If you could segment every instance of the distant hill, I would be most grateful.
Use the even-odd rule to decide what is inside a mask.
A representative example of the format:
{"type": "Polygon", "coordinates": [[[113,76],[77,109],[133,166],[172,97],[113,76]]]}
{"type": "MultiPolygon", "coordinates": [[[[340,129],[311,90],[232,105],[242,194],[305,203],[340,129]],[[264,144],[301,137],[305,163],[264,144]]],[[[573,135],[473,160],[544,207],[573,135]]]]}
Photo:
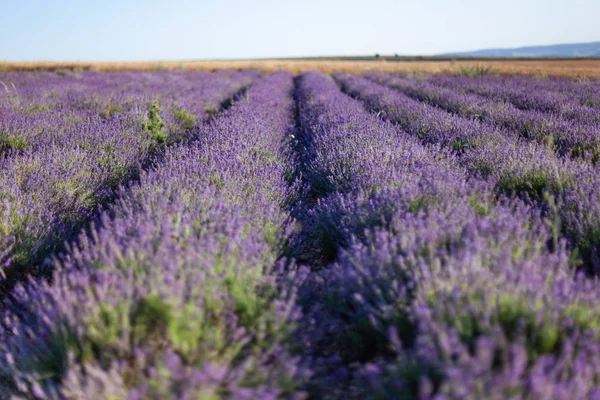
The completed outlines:
{"type": "Polygon", "coordinates": [[[515,48],[501,49],[486,49],[474,51],[446,53],[439,56],[457,56],[490,57],[600,57],[600,42],[593,42],[591,43],[585,43],[563,44],[540,46],[531,46],[515,48]]]}

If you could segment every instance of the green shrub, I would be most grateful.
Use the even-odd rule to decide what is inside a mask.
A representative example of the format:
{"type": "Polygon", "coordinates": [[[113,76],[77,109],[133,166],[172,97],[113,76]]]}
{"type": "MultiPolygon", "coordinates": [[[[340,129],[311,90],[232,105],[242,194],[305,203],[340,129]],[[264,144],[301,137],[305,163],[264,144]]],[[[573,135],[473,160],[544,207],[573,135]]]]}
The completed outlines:
{"type": "Polygon", "coordinates": [[[517,195],[523,193],[527,193],[532,199],[539,200],[543,199],[544,193],[547,190],[551,189],[552,184],[549,180],[547,174],[543,171],[531,171],[521,176],[511,174],[502,176],[498,181],[497,187],[500,192],[510,195],[517,195]]]}
{"type": "Polygon", "coordinates": [[[157,100],[148,108],[148,121],[143,122],[143,127],[146,132],[159,144],[166,142],[169,138],[169,134],[163,130],[165,126],[165,123],[160,116],[160,108],[157,100]]]}
{"type": "Polygon", "coordinates": [[[26,148],[28,144],[27,140],[22,137],[14,135],[9,134],[4,132],[0,132],[0,151],[5,150],[20,150],[26,148]]]}
{"type": "Polygon", "coordinates": [[[189,130],[193,129],[196,125],[196,118],[190,113],[184,109],[176,109],[172,112],[174,117],[178,122],[180,127],[184,130],[189,130]]]}

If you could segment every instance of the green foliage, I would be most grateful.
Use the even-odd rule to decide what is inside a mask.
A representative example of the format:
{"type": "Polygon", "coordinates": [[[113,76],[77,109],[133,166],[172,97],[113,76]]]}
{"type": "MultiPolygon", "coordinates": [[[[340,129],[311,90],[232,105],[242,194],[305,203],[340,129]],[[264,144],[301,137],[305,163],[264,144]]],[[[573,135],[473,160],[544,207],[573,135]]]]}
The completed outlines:
{"type": "Polygon", "coordinates": [[[600,100],[592,99],[588,99],[583,102],[583,105],[590,107],[595,107],[600,106],[600,100]]]}
{"type": "Polygon", "coordinates": [[[169,134],[163,130],[165,126],[165,123],[160,116],[160,108],[157,100],[148,108],[148,121],[143,121],[143,127],[146,132],[153,138],[156,143],[161,144],[165,142],[169,139],[169,134]]]}
{"type": "Polygon", "coordinates": [[[534,328],[535,330],[531,332],[532,340],[531,350],[534,352],[534,356],[538,354],[548,354],[554,351],[557,347],[561,339],[561,329],[557,324],[549,323],[544,323],[534,328]]]}
{"type": "Polygon", "coordinates": [[[479,174],[481,177],[486,178],[490,176],[494,170],[493,166],[488,160],[484,160],[480,159],[476,160],[473,167],[477,174],[479,174]]]}
{"type": "Polygon", "coordinates": [[[24,266],[30,264],[37,241],[41,238],[27,235],[27,228],[31,222],[30,216],[16,212],[10,212],[6,218],[0,219],[0,233],[4,236],[12,235],[15,239],[15,242],[11,252],[12,263],[15,265],[24,266]]]}
{"type": "Polygon", "coordinates": [[[594,331],[600,334],[600,316],[597,310],[593,308],[580,305],[570,305],[565,308],[563,312],[566,318],[570,318],[579,329],[584,330],[594,331]]]}
{"type": "Polygon", "coordinates": [[[171,308],[166,302],[156,295],[150,295],[141,299],[133,310],[131,320],[133,327],[133,335],[138,341],[142,338],[148,338],[157,333],[162,334],[167,327],[172,319],[171,308]]]}
{"type": "Polygon", "coordinates": [[[119,345],[121,330],[130,325],[129,316],[129,307],[122,304],[112,305],[104,304],[98,313],[89,325],[85,340],[85,345],[82,346],[82,358],[85,359],[89,357],[98,357],[103,354],[107,359],[110,356],[107,350],[110,346],[119,345]]]}
{"type": "Polygon", "coordinates": [[[77,342],[75,336],[65,330],[61,329],[54,332],[47,342],[47,346],[42,350],[31,355],[25,362],[23,369],[27,371],[31,371],[37,373],[40,379],[51,379],[55,381],[60,381],[66,372],[68,365],[68,358],[69,352],[77,348],[77,342]]]}
{"type": "Polygon", "coordinates": [[[79,356],[84,359],[91,357],[108,361],[119,352],[118,348],[127,343],[133,346],[148,346],[158,349],[162,348],[167,341],[171,343],[175,349],[192,361],[195,357],[194,352],[203,340],[220,340],[223,336],[218,322],[207,320],[202,309],[193,304],[188,304],[180,310],[153,293],[140,299],[133,304],[104,305],[88,326],[86,337],[79,356]],[[124,340],[123,334],[130,334],[129,339],[124,340]]]}
{"type": "MultiPolygon", "coordinates": [[[[384,323],[377,323],[371,318],[374,316],[359,306],[357,311],[356,300],[340,295],[335,291],[326,292],[324,301],[328,310],[339,314],[344,321],[344,329],[336,335],[334,348],[347,363],[358,361],[368,361],[378,356],[392,354],[393,348],[390,342],[389,328],[394,327],[402,344],[408,348],[413,347],[417,332],[417,327],[410,315],[409,307],[406,299],[398,299],[386,317],[384,323]]],[[[367,301],[361,298],[359,302],[367,301]]]]}
{"type": "Polygon", "coordinates": [[[173,114],[174,118],[178,121],[180,128],[184,130],[189,130],[193,129],[196,125],[196,118],[189,112],[182,108],[173,110],[173,114]]]}
{"type": "Polygon", "coordinates": [[[584,158],[590,161],[596,166],[600,160],[600,145],[591,143],[587,143],[585,144],[581,144],[574,146],[569,149],[569,153],[571,157],[576,158],[584,158]]]}
{"type": "Polygon", "coordinates": [[[265,241],[271,248],[276,249],[280,248],[282,245],[282,241],[279,234],[280,232],[280,226],[271,222],[267,221],[263,227],[264,237],[263,235],[265,241]]]}
{"type": "Polygon", "coordinates": [[[231,296],[235,305],[235,312],[240,318],[240,322],[247,327],[252,327],[256,326],[267,305],[264,298],[259,296],[254,285],[244,279],[239,279],[239,277],[229,276],[224,282],[228,292],[231,296]]]}
{"type": "Polygon", "coordinates": [[[287,184],[291,186],[298,175],[298,173],[297,168],[289,166],[285,168],[284,177],[284,178],[287,184]]]}
{"type": "Polygon", "coordinates": [[[41,113],[46,111],[49,110],[49,106],[45,104],[35,104],[25,109],[24,108],[23,113],[27,115],[31,115],[41,113]]]}
{"type": "Polygon", "coordinates": [[[554,146],[555,139],[553,135],[546,135],[543,139],[543,143],[549,148],[551,149],[555,147],[554,146]]]}
{"type": "Polygon", "coordinates": [[[548,217],[544,219],[545,224],[551,229],[553,240],[552,244],[554,249],[558,248],[563,226],[562,221],[560,215],[560,207],[557,202],[556,197],[551,194],[547,192],[544,195],[544,200],[545,204],[549,207],[549,213],[548,217]]]}
{"type": "Polygon", "coordinates": [[[600,248],[600,227],[596,226],[592,226],[585,230],[582,236],[578,241],[578,245],[583,254],[582,254],[585,258],[589,258],[593,253],[596,249],[600,248]]]}
{"type": "MultiPolygon", "coordinates": [[[[193,304],[187,304],[180,310],[172,310],[172,316],[169,320],[167,331],[174,348],[185,354],[189,354],[195,350],[210,327],[206,326],[204,318],[199,308],[193,304]]],[[[213,330],[220,332],[218,326],[214,325],[213,330]]],[[[220,336],[218,334],[209,336],[220,336]]]]}
{"type": "Polygon", "coordinates": [[[443,379],[443,375],[441,370],[433,365],[410,359],[401,359],[391,368],[385,372],[385,378],[380,380],[374,381],[375,387],[373,398],[382,400],[387,399],[418,399],[420,396],[420,390],[423,378],[427,377],[432,384],[434,391],[438,389],[443,379]],[[400,391],[399,383],[402,386],[400,391]]]}
{"type": "MultiPolygon", "coordinates": [[[[53,201],[60,202],[66,199],[82,204],[90,208],[94,208],[96,204],[93,190],[86,185],[82,185],[81,181],[77,177],[72,179],[57,181],[54,187],[54,193],[51,197],[53,201]]],[[[86,172],[82,172],[80,176],[86,172]]]]}
{"type": "MultiPolygon", "coordinates": [[[[556,320],[551,319],[551,314],[545,311],[542,303],[533,302],[529,299],[512,294],[507,293],[498,296],[492,309],[487,311],[492,317],[502,330],[509,342],[513,342],[525,337],[525,344],[530,358],[534,359],[542,355],[554,353],[560,349],[560,344],[567,329],[562,324],[567,320],[571,320],[578,327],[583,330],[593,330],[600,334],[600,317],[594,309],[576,305],[568,306],[562,311],[556,320]]],[[[475,351],[475,345],[479,337],[486,334],[488,326],[481,324],[481,313],[477,311],[468,311],[462,312],[457,315],[447,310],[441,317],[446,323],[455,328],[460,339],[471,351],[475,351]]],[[[427,300],[428,304],[438,303],[441,299],[435,294],[431,294],[427,300]]],[[[465,298],[466,303],[475,304],[479,302],[475,297],[465,298]]]]}
{"type": "Polygon", "coordinates": [[[539,200],[543,199],[545,191],[551,189],[551,183],[547,175],[544,171],[530,171],[527,173],[520,176],[513,174],[505,174],[498,180],[497,187],[499,192],[511,195],[526,193],[534,200],[539,200]]]}
{"type": "Polygon", "coordinates": [[[255,146],[254,146],[252,150],[252,156],[264,162],[270,164],[276,164],[279,159],[279,158],[268,149],[263,147],[255,146]]]}
{"type": "Polygon", "coordinates": [[[462,152],[468,149],[468,144],[463,140],[458,139],[454,139],[448,143],[448,146],[453,150],[458,152],[462,152]]]}
{"type": "Polygon", "coordinates": [[[458,316],[454,321],[454,325],[461,340],[472,345],[477,337],[479,337],[482,332],[479,322],[479,318],[471,313],[463,313],[458,316]]]}
{"type": "Polygon", "coordinates": [[[540,317],[537,315],[540,309],[536,305],[532,305],[529,300],[511,295],[506,295],[499,298],[497,304],[497,318],[509,340],[515,340],[519,333],[519,329],[524,329],[526,336],[529,355],[534,358],[542,354],[548,354],[552,352],[557,348],[561,338],[561,329],[558,322],[553,323],[544,316],[540,317]]]}
{"type": "Polygon", "coordinates": [[[530,308],[528,300],[509,295],[499,297],[497,304],[497,315],[498,321],[501,325],[506,335],[511,339],[516,338],[518,325],[520,321],[524,321],[526,325],[533,325],[535,316],[533,311],[530,308]]]}
{"type": "Polygon", "coordinates": [[[471,149],[476,149],[480,148],[484,146],[484,139],[476,137],[471,137],[467,138],[463,137],[464,138],[456,138],[448,143],[448,147],[460,153],[463,153],[471,149]]]}
{"type": "Polygon", "coordinates": [[[427,201],[425,197],[422,196],[415,199],[411,200],[408,206],[408,210],[410,213],[417,214],[420,210],[424,210],[426,213],[428,206],[427,201]]]}
{"type": "Polygon", "coordinates": [[[206,107],[205,107],[204,111],[207,115],[210,118],[214,117],[218,112],[218,108],[213,105],[211,105],[206,107]]]}
{"type": "Polygon", "coordinates": [[[480,216],[484,216],[488,215],[489,211],[489,205],[474,198],[470,198],[468,203],[471,208],[476,214],[480,216]]]}
{"type": "Polygon", "coordinates": [[[7,150],[21,150],[27,147],[28,143],[26,139],[20,136],[14,135],[4,132],[0,132],[0,151],[7,150]]]}
{"type": "Polygon", "coordinates": [[[212,174],[210,174],[208,180],[210,185],[215,185],[218,190],[222,189],[225,185],[225,184],[220,174],[216,173],[212,174]]]}
{"type": "Polygon", "coordinates": [[[121,112],[125,111],[124,110],[123,106],[119,104],[114,104],[110,102],[106,102],[106,108],[100,112],[100,115],[104,118],[108,119],[112,118],[114,114],[121,112]]]}

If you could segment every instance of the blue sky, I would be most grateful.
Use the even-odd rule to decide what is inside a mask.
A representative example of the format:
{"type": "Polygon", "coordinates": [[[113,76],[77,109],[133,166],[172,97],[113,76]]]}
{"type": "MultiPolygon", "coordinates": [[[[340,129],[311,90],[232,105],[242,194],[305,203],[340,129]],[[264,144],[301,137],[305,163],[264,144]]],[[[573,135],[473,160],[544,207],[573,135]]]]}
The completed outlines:
{"type": "Polygon", "coordinates": [[[108,0],[98,1],[72,0],[0,0],[0,60],[165,60],[251,58],[285,56],[399,54],[427,54],[495,47],[514,47],[526,45],[600,41],[600,0],[512,0],[496,1],[474,0],[423,0],[403,1],[381,0],[360,1],[324,0],[319,1],[225,0],[201,1],[108,0]]]}

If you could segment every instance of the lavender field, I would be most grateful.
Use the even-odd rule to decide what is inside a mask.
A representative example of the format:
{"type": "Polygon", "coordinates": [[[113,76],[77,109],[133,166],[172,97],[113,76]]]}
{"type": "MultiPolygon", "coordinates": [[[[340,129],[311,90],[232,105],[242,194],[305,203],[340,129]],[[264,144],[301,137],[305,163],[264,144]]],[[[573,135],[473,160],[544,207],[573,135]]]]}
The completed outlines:
{"type": "Polygon", "coordinates": [[[439,75],[302,73],[221,70],[216,72],[188,71],[124,72],[56,72],[0,73],[0,398],[29,399],[512,399],[600,398],[600,82],[588,79],[439,75]]]}

